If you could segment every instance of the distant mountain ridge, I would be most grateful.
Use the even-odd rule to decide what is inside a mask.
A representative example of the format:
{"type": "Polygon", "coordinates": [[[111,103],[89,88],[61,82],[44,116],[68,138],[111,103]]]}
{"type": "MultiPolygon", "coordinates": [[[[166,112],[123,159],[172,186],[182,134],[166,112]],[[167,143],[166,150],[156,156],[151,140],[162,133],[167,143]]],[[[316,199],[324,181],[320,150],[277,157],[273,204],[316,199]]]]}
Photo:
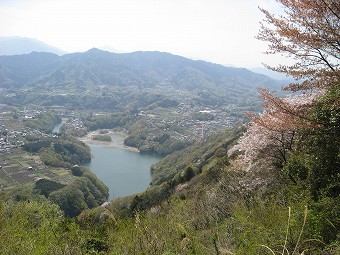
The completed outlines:
{"type": "Polygon", "coordinates": [[[27,54],[35,51],[36,52],[48,52],[53,53],[59,55],[63,55],[67,53],[55,47],[49,45],[41,41],[35,39],[23,37],[0,37],[0,55],[18,55],[27,54]]]}
{"type": "Polygon", "coordinates": [[[51,88],[56,87],[71,86],[96,86],[101,85],[151,87],[157,85],[171,86],[183,89],[206,89],[219,88],[224,90],[236,88],[247,91],[248,89],[254,90],[258,87],[262,86],[277,87],[281,85],[276,81],[264,75],[255,73],[243,68],[236,68],[228,67],[203,61],[196,61],[168,53],[160,52],[138,52],[117,54],[95,49],[95,48],[83,53],[74,53],[61,56],[50,53],[42,53],[34,52],[29,54],[14,56],[0,56],[0,87],[47,86],[51,88]]]}
{"type": "Polygon", "coordinates": [[[29,54],[10,56],[0,56],[0,102],[7,104],[53,106],[61,106],[68,109],[79,110],[79,109],[136,113],[157,109],[162,115],[164,109],[172,109],[168,116],[172,117],[202,110],[207,109],[225,112],[224,116],[220,115],[219,120],[228,123],[233,123],[244,119],[244,112],[259,112],[261,108],[261,101],[258,97],[257,92],[258,87],[266,87],[272,90],[279,90],[283,84],[264,75],[254,73],[244,68],[233,68],[198,60],[193,60],[163,52],[154,52],[112,53],[96,49],[92,49],[83,53],[74,53],[61,56],[52,53],[40,52],[33,52],[29,54]]]}

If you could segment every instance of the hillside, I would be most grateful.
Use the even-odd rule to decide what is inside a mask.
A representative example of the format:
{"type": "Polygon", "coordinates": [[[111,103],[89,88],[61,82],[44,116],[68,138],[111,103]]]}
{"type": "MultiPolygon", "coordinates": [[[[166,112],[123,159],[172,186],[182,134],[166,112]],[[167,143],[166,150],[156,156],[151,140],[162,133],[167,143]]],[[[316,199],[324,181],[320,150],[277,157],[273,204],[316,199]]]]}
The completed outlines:
{"type": "MultiPolygon", "coordinates": [[[[3,155],[0,170],[0,254],[48,254],[167,255],[340,255],[340,249],[340,50],[339,46],[340,8],[339,1],[330,0],[314,1],[276,0],[283,8],[281,13],[259,8],[264,15],[257,38],[268,43],[268,54],[283,54],[293,59],[292,65],[282,63],[278,69],[302,81],[284,86],[282,95],[265,89],[259,91],[259,100],[254,95],[257,86],[268,82],[269,89],[276,90],[279,85],[272,80],[243,69],[229,68],[201,61],[194,61],[166,53],[152,52],[138,52],[127,54],[113,54],[93,49],[85,53],[70,54],[60,57],[49,53],[0,58],[1,85],[0,90],[0,151],[3,155]],[[141,153],[157,153],[165,157],[151,167],[151,184],[145,191],[105,202],[108,192],[104,184],[81,165],[91,159],[89,147],[75,138],[98,128],[103,135],[113,130],[127,132],[125,144],[139,149],[141,153]],[[57,134],[46,133],[59,120],[58,114],[69,118],[57,134]],[[245,111],[249,112],[247,124],[243,123],[245,111]],[[34,56],[34,64],[25,62],[34,56]]],[[[119,168],[119,161],[112,156],[112,167],[119,168]]],[[[117,179],[127,186],[130,182],[123,182],[118,175],[117,179]]]]}
{"type": "Polygon", "coordinates": [[[267,87],[278,91],[280,83],[264,75],[254,73],[244,68],[233,68],[202,61],[196,61],[167,53],[157,52],[140,52],[116,54],[96,49],[92,49],[84,53],[76,53],[60,56],[50,53],[40,53],[34,52],[26,55],[10,56],[0,56],[0,86],[4,91],[2,99],[5,103],[28,104],[36,104],[45,106],[62,105],[71,108],[78,108],[123,111],[138,110],[154,103],[154,100],[149,100],[150,95],[182,103],[192,102],[196,105],[211,106],[235,105],[239,107],[255,107],[259,105],[255,96],[258,87],[267,87]],[[93,103],[100,101],[100,104],[93,103]]]}
{"type": "Polygon", "coordinates": [[[220,131],[224,128],[244,121],[245,117],[244,112],[259,112],[261,108],[260,101],[257,97],[257,87],[267,87],[273,89],[279,89],[280,83],[263,75],[257,74],[243,68],[230,68],[208,62],[191,60],[183,57],[161,52],[140,52],[117,54],[96,49],[92,49],[84,53],[76,53],[60,56],[50,53],[42,53],[34,52],[29,54],[14,56],[0,56],[0,87],[3,91],[0,95],[0,102],[5,103],[25,106],[34,105],[58,109],[65,108],[81,115],[86,127],[90,130],[101,128],[124,128],[130,135],[125,141],[126,145],[136,147],[142,152],[156,154],[163,156],[186,146],[193,140],[201,139],[204,128],[203,136],[220,131]],[[93,115],[85,120],[86,116],[91,115],[89,111],[108,113],[103,118],[93,115]],[[108,117],[111,112],[124,113],[119,115],[108,117]],[[164,135],[172,139],[159,139],[164,135]]]}
{"type": "Polygon", "coordinates": [[[11,84],[18,87],[27,86],[45,85],[47,79],[49,81],[49,88],[58,87],[64,84],[79,86],[83,84],[96,85],[127,86],[152,87],[156,85],[172,85],[177,88],[184,88],[199,89],[215,87],[228,88],[242,87],[245,89],[252,89],[262,85],[266,85],[272,87],[279,86],[277,82],[264,75],[257,74],[243,68],[233,68],[202,61],[195,61],[182,57],[160,52],[140,52],[116,54],[96,49],[92,49],[84,53],[75,53],[59,56],[43,53],[32,53],[27,55],[0,57],[1,71],[2,87],[10,85],[5,80],[11,81],[11,84]],[[18,79],[19,74],[28,68],[36,75],[26,76],[24,80],[18,79]],[[37,62],[38,58],[42,62],[37,62]]]}
{"type": "MultiPolygon", "coordinates": [[[[339,253],[339,245],[337,238],[339,199],[325,199],[318,201],[312,201],[305,186],[289,183],[280,169],[274,166],[270,160],[263,158],[246,170],[236,154],[229,157],[225,152],[230,149],[244,129],[235,127],[209,139],[203,144],[198,143],[180,152],[169,156],[158,163],[169,169],[173,165],[177,173],[171,176],[162,176],[162,180],[149,188],[144,192],[127,197],[117,199],[106,205],[84,210],[76,218],[70,219],[54,204],[48,202],[43,198],[13,203],[0,200],[0,215],[4,221],[0,227],[3,232],[3,237],[0,241],[0,245],[8,254],[15,250],[24,253],[33,246],[33,254],[47,253],[51,250],[67,251],[71,254],[152,254],[173,255],[186,254],[190,255],[221,254],[272,254],[268,248],[279,251],[286,245],[287,252],[278,254],[308,254],[312,255],[327,254],[334,255],[339,253]],[[12,233],[20,236],[21,240],[12,237],[12,233]],[[6,246],[10,241],[12,246],[6,246]]],[[[50,197],[63,205],[69,203],[65,194],[70,194],[69,198],[75,200],[88,193],[87,188],[81,188],[82,193],[70,192],[74,188],[51,187],[59,190],[52,191],[50,197]]],[[[41,191],[50,192],[50,186],[38,183],[34,186],[41,186],[41,191]]],[[[83,180],[74,183],[82,187],[83,180]]],[[[77,207],[82,203],[75,203],[77,207]]],[[[65,211],[65,206],[60,208],[65,211]]]]}

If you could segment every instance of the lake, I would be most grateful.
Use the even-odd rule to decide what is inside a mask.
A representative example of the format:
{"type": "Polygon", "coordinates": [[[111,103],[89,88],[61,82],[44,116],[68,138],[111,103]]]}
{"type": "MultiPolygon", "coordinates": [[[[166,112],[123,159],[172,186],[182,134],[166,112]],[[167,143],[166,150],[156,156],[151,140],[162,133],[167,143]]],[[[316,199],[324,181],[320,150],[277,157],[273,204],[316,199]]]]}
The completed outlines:
{"type": "Polygon", "coordinates": [[[99,179],[107,185],[109,189],[109,201],[114,198],[121,197],[144,191],[148,187],[151,180],[150,171],[150,166],[160,160],[160,157],[142,154],[128,149],[121,144],[123,137],[118,135],[113,135],[113,141],[110,145],[87,143],[90,146],[93,157],[90,164],[87,165],[91,171],[95,173],[99,179]]]}

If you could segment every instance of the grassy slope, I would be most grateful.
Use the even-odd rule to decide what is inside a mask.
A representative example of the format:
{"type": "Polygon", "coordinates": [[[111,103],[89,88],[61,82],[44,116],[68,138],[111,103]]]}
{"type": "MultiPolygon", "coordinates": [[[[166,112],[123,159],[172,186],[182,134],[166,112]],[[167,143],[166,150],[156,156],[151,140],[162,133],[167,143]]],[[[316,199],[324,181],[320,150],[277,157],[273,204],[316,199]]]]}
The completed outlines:
{"type": "MultiPolygon", "coordinates": [[[[203,144],[195,144],[185,153],[174,154],[160,162],[164,168],[159,173],[173,166],[173,175],[159,178],[159,184],[138,195],[113,201],[108,208],[98,207],[92,210],[85,210],[77,219],[77,223],[56,216],[55,209],[42,202],[42,206],[31,204],[0,206],[3,221],[0,225],[4,238],[0,240],[1,249],[10,238],[13,245],[6,247],[9,254],[35,245],[41,251],[52,250],[74,254],[162,254],[166,255],[183,254],[273,254],[266,246],[279,254],[302,254],[303,250],[309,250],[303,254],[339,254],[339,243],[327,241],[320,234],[320,227],[323,221],[335,222],[339,203],[324,200],[313,204],[304,189],[297,186],[287,185],[282,178],[279,171],[263,158],[248,170],[236,157],[229,158],[223,153],[239,133],[234,130],[211,138],[203,144]],[[195,176],[189,180],[181,178],[188,166],[194,168],[195,176]],[[30,220],[28,221],[23,214],[17,214],[19,218],[15,221],[10,217],[11,213],[26,210],[30,220]],[[20,241],[11,239],[13,233],[22,234],[20,241]],[[41,236],[49,237],[48,242],[40,243],[41,236]],[[199,166],[194,164],[193,158],[200,158],[199,166]],[[43,216],[35,217],[44,210],[43,216]],[[305,210],[305,205],[309,206],[309,211],[305,210]],[[315,210],[317,206],[324,209],[315,210]],[[306,224],[303,220],[307,214],[306,224]],[[41,235],[36,235],[39,230],[41,235]]],[[[39,250],[33,250],[33,254],[39,254],[39,250]]]]}

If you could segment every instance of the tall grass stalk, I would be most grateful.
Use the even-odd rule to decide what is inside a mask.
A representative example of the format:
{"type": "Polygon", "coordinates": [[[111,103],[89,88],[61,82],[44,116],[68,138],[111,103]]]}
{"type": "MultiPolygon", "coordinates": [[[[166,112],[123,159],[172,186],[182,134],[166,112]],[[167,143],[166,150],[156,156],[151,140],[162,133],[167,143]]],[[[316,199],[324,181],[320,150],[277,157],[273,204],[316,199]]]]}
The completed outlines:
{"type": "Polygon", "coordinates": [[[291,216],[291,207],[289,207],[288,210],[288,219],[286,233],[284,245],[282,253],[283,255],[286,249],[287,251],[286,247],[289,233],[290,222],[291,216]]]}
{"type": "MultiPolygon", "coordinates": [[[[289,255],[290,255],[290,253],[288,249],[287,248],[288,239],[290,226],[291,216],[291,207],[289,207],[288,210],[288,219],[286,233],[285,239],[283,247],[282,252],[278,254],[284,255],[286,254],[289,255]]],[[[307,206],[305,206],[304,215],[303,226],[302,224],[301,230],[299,234],[299,236],[293,251],[291,254],[294,255],[295,255],[301,240],[301,239],[304,229],[307,220],[308,210],[307,206]]],[[[265,245],[261,245],[261,247],[263,247],[267,249],[272,253],[270,254],[276,255],[276,253],[269,247],[265,245]]],[[[300,254],[301,255],[305,254],[305,250],[300,254]]]]}
{"type": "MultiPolygon", "coordinates": [[[[292,254],[294,255],[297,248],[301,239],[302,233],[303,235],[304,227],[305,227],[307,218],[308,210],[307,206],[305,206],[304,217],[304,221],[299,235],[298,240],[295,247],[293,252],[292,254]]],[[[304,253],[303,251],[302,255],[304,253]]]]}

